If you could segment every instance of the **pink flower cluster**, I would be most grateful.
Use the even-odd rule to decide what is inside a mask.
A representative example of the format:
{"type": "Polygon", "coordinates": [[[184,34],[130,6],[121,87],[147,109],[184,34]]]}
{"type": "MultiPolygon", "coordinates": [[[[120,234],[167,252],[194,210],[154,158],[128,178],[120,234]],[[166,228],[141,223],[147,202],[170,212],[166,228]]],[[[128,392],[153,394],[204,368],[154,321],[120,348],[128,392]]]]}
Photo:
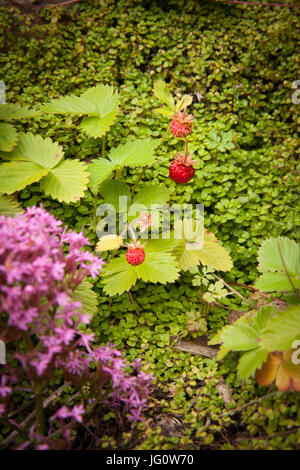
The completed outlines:
{"type": "Polygon", "coordinates": [[[7,326],[12,336],[27,338],[27,353],[16,353],[15,357],[19,360],[31,379],[37,376],[47,375],[53,368],[62,367],[72,374],[83,374],[89,367],[83,351],[79,346],[84,345],[87,349],[94,335],[84,333],[78,330],[79,323],[89,324],[90,317],[81,311],[82,304],[74,298],[77,288],[87,276],[96,277],[102,268],[103,260],[82,248],[90,242],[81,234],[63,230],[62,223],[42,208],[31,207],[23,214],[16,217],[0,217],[0,313],[8,314],[7,326]],[[31,340],[35,344],[38,339],[39,347],[30,347],[31,340]]]}
{"type": "Polygon", "coordinates": [[[135,420],[141,420],[142,411],[146,402],[151,389],[151,384],[154,377],[140,370],[140,359],[136,360],[133,364],[126,364],[119,351],[108,347],[98,347],[93,351],[94,361],[101,366],[101,372],[99,376],[99,385],[101,390],[105,381],[109,381],[112,385],[112,391],[108,398],[107,402],[115,406],[123,404],[130,414],[130,419],[135,420]]]}
{"type": "MultiPolygon", "coordinates": [[[[2,319],[0,338],[12,346],[14,358],[18,360],[21,366],[13,369],[7,365],[3,367],[0,385],[0,418],[7,415],[10,396],[13,392],[15,384],[25,377],[31,381],[46,383],[52,378],[53,369],[62,369],[65,378],[78,386],[89,382],[92,391],[87,402],[92,403],[99,398],[113,406],[124,405],[132,419],[141,419],[142,409],[150,392],[151,376],[142,372],[138,360],[133,364],[126,364],[119,351],[107,346],[92,349],[94,335],[86,328],[84,332],[79,329],[79,323],[87,325],[90,319],[82,310],[82,303],[76,299],[76,289],[87,276],[96,277],[102,269],[103,260],[83,249],[89,242],[82,234],[64,230],[62,223],[42,208],[31,207],[23,214],[13,217],[0,216],[0,312],[2,319]],[[20,342],[23,338],[26,347],[24,352],[19,350],[20,342]],[[96,371],[91,367],[91,363],[96,366],[96,371]]],[[[81,404],[75,406],[70,410],[64,406],[54,414],[52,420],[81,422],[85,407],[81,404]]],[[[62,426],[67,436],[68,431],[62,426]]],[[[29,432],[34,433],[34,428],[29,432]]]]}

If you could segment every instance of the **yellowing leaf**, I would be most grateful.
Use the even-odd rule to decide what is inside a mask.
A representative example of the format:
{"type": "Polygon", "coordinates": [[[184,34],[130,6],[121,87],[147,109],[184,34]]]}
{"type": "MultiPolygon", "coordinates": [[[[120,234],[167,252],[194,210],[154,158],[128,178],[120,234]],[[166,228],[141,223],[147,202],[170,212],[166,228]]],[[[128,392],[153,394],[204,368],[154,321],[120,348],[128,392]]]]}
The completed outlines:
{"type": "Polygon", "coordinates": [[[290,350],[283,353],[269,353],[267,360],[263,365],[261,369],[256,372],[256,379],[259,385],[269,386],[274,380],[278,389],[283,392],[290,390],[300,392],[300,364],[295,364],[291,361],[293,350],[290,350]]]}
{"type": "Polygon", "coordinates": [[[117,235],[115,234],[110,234],[102,237],[99,241],[96,246],[96,252],[100,252],[117,249],[121,247],[123,243],[123,239],[117,235]]]}
{"type": "Polygon", "coordinates": [[[0,194],[0,215],[11,216],[23,212],[22,208],[18,202],[13,196],[9,196],[2,194],[0,194]]]}
{"type": "Polygon", "coordinates": [[[299,392],[300,390],[300,364],[294,364],[291,362],[291,358],[293,351],[289,350],[290,351],[285,351],[282,355],[283,360],[278,369],[276,380],[276,384],[277,388],[281,391],[293,390],[299,392]]]}
{"type": "Polygon", "coordinates": [[[179,262],[180,267],[182,270],[186,270],[190,267],[199,265],[200,263],[206,266],[212,266],[217,270],[226,271],[230,271],[233,266],[232,260],[227,250],[219,244],[214,234],[205,230],[204,233],[204,243],[201,249],[187,249],[188,245],[186,242],[186,248],[179,262]]]}
{"type": "Polygon", "coordinates": [[[266,386],[271,385],[271,383],[275,380],[278,368],[281,361],[281,358],[279,354],[275,353],[270,353],[267,358],[267,361],[263,363],[261,369],[257,370],[256,373],[255,378],[259,385],[266,386]]]}
{"type": "Polygon", "coordinates": [[[232,260],[227,250],[219,244],[216,238],[212,232],[205,231],[204,236],[204,244],[202,249],[198,252],[201,263],[205,266],[209,265],[214,267],[217,270],[226,271],[230,271],[233,266],[232,260]]]}

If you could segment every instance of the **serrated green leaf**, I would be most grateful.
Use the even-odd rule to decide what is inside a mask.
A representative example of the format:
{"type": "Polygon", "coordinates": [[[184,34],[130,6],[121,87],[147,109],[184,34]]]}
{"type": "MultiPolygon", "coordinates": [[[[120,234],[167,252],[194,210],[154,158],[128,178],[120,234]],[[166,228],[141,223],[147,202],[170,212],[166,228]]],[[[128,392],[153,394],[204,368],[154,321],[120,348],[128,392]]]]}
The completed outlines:
{"type": "Polygon", "coordinates": [[[83,130],[88,136],[96,138],[104,136],[115,121],[117,113],[117,111],[114,111],[101,118],[96,116],[88,117],[84,117],[80,125],[83,130]]]}
{"type": "Polygon", "coordinates": [[[290,349],[294,340],[300,339],[300,305],[294,305],[296,306],[289,307],[284,311],[279,311],[271,317],[260,336],[260,347],[270,352],[278,350],[283,351],[290,349]]]}
{"type": "Polygon", "coordinates": [[[169,90],[168,86],[164,80],[160,79],[156,81],[155,80],[153,90],[155,97],[161,101],[162,103],[166,104],[169,109],[174,113],[175,111],[175,104],[174,99],[172,95],[169,90]]]}
{"type": "Polygon", "coordinates": [[[176,261],[173,255],[169,253],[154,252],[148,251],[146,245],[145,250],[145,261],[141,264],[135,267],[137,277],[147,282],[160,283],[165,284],[168,282],[174,282],[179,276],[179,272],[176,261]]]}
{"type": "Polygon", "coordinates": [[[102,117],[110,113],[115,108],[118,106],[118,93],[112,86],[106,85],[97,85],[99,86],[91,87],[79,96],[72,95],[60,97],[60,98],[51,100],[48,104],[46,104],[41,108],[45,112],[59,114],[69,114],[86,115],[102,117]]]}
{"type": "Polygon", "coordinates": [[[120,209],[119,205],[120,201],[120,197],[127,199],[122,201],[127,203],[124,205],[123,210],[126,210],[131,201],[131,196],[129,188],[125,183],[120,181],[114,180],[106,180],[100,185],[99,189],[99,193],[103,198],[105,203],[112,204],[115,208],[118,213],[120,209]]]}
{"type": "Polygon", "coordinates": [[[268,306],[270,307],[262,307],[255,315],[251,327],[259,334],[262,330],[267,324],[270,319],[277,311],[274,307],[268,306]]]}
{"type": "Polygon", "coordinates": [[[265,361],[267,357],[268,353],[266,350],[260,349],[256,349],[251,351],[247,352],[241,357],[239,361],[237,370],[238,376],[242,379],[246,379],[251,376],[254,376],[256,370],[260,368],[265,361]]]}
{"type": "Polygon", "coordinates": [[[85,278],[82,283],[78,285],[78,286],[71,296],[74,301],[81,301],[82,305],[81,311],[86,314],[92,315],[92,316],[96,314],[98,310],[98,305],[97,294],[93,290],[93,285],[85,278]]]}
{"type": "Polygon", "coordinates": [[[111,174],[115,167],[115,164],[105,159],[99,159],[97,160],[93,160],[91,164],[88,166],[89,176],[89,186],[93,189],[99,188],[99,185],[111,174]]]}
{"type": "MultiPolygon", "coordinates": [[[[212,233],[205,230],[204,233],[204,241],[203,246],[199,249],[187,249],[192,248],[197,246],[196,244],[185,242],[185,249],[179,262],[180,269],[187,270],[191,267],[198,266],[200,263],[206,266],[208,265],[214,267],[216,270],[229,271],[233,266],[232,260],[227,250],[220,245],[219,244],[216,238],[212,233]]],[[[188,233],[190,239],[192,235],[188,233]]]]}
{"type": "Polygon", "coordinates": [[[0,167],[0,193],[10,194],[23,189],[27,186],[31,184],[40,180],[43,176],[47,175],[49,170],[41,167],[41,166],[33,162],[27,162],[14,161],[7,163],[3,163],[0,167]]]}
{"type": "Polygon", "coordinates": [[[287,302],[288,305],[299,305],[300,303],[300,297],[297,295],[293,293],[289,293],[291,294],[286,294],[286,296],[282,299],[287,302]]]}
{"type": "Polygon", "coordinates": [[[41,107],[43,112],[57,114],[62,114],[85,115],[83,114],[98,116],[98,113],[96,103],[91,102],[87,100],[82,99],[82,96],[68,95],[70,96],[64,96],[57,99],[53,99],[48,103],[41,107]]]}
{"type": "Polygon", "coordinates": [[[15,119],[30,118],[35,116],[39,114],[39,112],[35,110],[31,109],[31,110],[26,106],[21,106],[17,104],[13,103],[3,103],[5,104],[0,104],[0,119],[6,121],[10,121],[15,119]]]}
{"type": "Polygon", "coordinates": [[[42,179],[40,184],[45,193],[55,199],[61,202],[76,202],[83,196],[88,184],[88,174],[86,165],[82,162],[76,159],[72,160],[67,160],[63,161],[49,172],[47,176],[42,179]]]}
{"type": "Polygon", "coordinates": [[[8,216],[12,216],[19,213],[22,213],[23,211],[22,207],[20,206],[18,202],[13,196],[9,196],[1,194],[0,195],[0,214],[3,215],[8,216]]]}
{"type": "Polygon", "coordinates": [[[130,265],[127,261],[125,255],[122,255],[114,259],[105,265],[102,270],[102,279],[104,286],[104,290],[107,295],[113,296],[117,294],[121,295],[123,292],[127,291],[136,283],[137,279],[136,271],[134,266],[130,265]]]}
{"type": "Polygon", "coordinates": [[[180,101],[176,104],[176,111],[180,111],[184,109],[184,108],[189,106],[192,102],[193,101],[193,97],[190,95],[184,95],[180,101]]]}
{"type": "Polygon", "coordinates": [[[171,252],[174,256],[174,251],[179,241],[173,238],[169,238],[171,239],[153,239],[147,240],[145,251],[148,253],[158,253],[171,252]]]}
{"type": "Polygon", "coordinates": [[[46,169],[50,169],[59,164],[64,154],[62,147],[58,145],[58,143],[54,142],[49,138],[42,138],[41,136],[30,133],[26,133],[20,137],[16,149],[8,154],[0,153],[0,158],[25,162],[34,162],[46,169]]]}
{"type": "MultiPolygon", "coordinates": [[[[189,268],[197,266],[200,264],[199,254],[198,251],[192,250],[186,250],[184,247],[184,250],[182,254],[179,262],[179,266],[181,270],[185,271],[189,270],[189,268]]],[[[186,245],[185,243],[184,246],[186,245]]]]}
{"type": "MultiPolygon", "coordinates": [[[[266,272],[261,275],[255,282],[255,288],[265,292],[272,292],[276,291],[279,292],[284,290],[289,291],[293,290],[292,284],[289,279],[285,273],[275,272],[266,272]]],[[[291,274],[290,277],[293,283],[296,288],[300,287],[300,274],[296,275],[291,274]]]]}
{"type": "Polygon", "coordinates": [[[125,166],[129,166],[133,167],[138,166],[151,165],[154,161],[154,150],[158,144],[158,140],[156,139],[147,138],[133,141],[128,141],[124,144],[120,145],[116,148],[112,148],[108,156],[109,159],[116,165],[125,166]]]}
{"type": "MultiPolygon", "coordinates": [[[[185,252],[185,240],[183,239],[176,239],[177,244],[176,245],[173,251],[174,256],[175,256],[178,263],[178,265],[185,252]]],[[[186,270],[190,269],[187,267],[186,269],[182,268],[181,267],[181,262],[180,265],[180,269],[186,270]]],[[[182,261],[182,262],[184,266],[184,258],[182,261]]],[[[195,266],[191,266],[192,268],[194,267],[195,269],[195,266]]]]}
{"type": "Polygon", "coordinates": [[[103,118],[113,113],[117,114],[118,109],[119,97],[118,92],[113,86],[107,85],[97,85],[99,86],[92,87],[88,89],[81,95],[81,99],[85,102],[92,103],[95,107],[96,113],[99,117],[103,118]]]}
{"type": "MultiPolygon", "coordinates": [[[[234,322],[234,326],[242,324],[245,325],[251,325],[253,318],[256,314],[256,310],[252,312],[248,312],[247,314],[244,314],[240,317],[234,322]]],[[[224,331],[232,328],[232,325],[226,325],[222,328],[221,328],[213,338],[209,340],[208,344],[210,345],[214,345],[222,343],[222,335],[224,331]]],[[[229,348],[228,351],[230,350],[229,348]]]]}
{"type": "Polygon", "coordinates": [[[169,253],[156,250],[147,249],[147,243],[145,247],[145,260],[142,264],[135,266],[130,265],[127,261],[125,255],[122,255],[108,263],[104,267],[102,271],[105,292],[110,295],[121,294],[132,286],[139,279],[149,282],[166,284],[168,282],[173,282],[179,277],[179,273],[175,258],[169,253]]]}
{"type": "Polygon", "coordinates": [[[228,349],[235,351],[246,351],[258,348],[257,332],[249,325],[243,324],[236,324],[236,323],[225,329],[220,336],[221,340],[228,349]]]}
{"type": "Polygon", "coordinates": [[[13,149],[16,144],[18,140],[18,135],[17,131],[13,125],[4,123],[0,123],[0,150],[5,152],[9,152],[13,149]]]}
{"type": "Polygon", "coordinates": [[[205,231],[204,236],[204,243],[202,248],[198,252],[199,259],[201,263],[205,266],[213,266],[217,270],[226,271],[230,271],[233,266],[232,260],[229,253],[224,247],[219,244],[216,238],[211,232],[205,231]]]}
{"type": "Polygon", "coordinates": [[[220,347],[216,358],[217,358],[218,361],[221,361],[230,351],[231,350],[226,347],[226,346],[222,344],[220,347]]]}
{"type": "Polygon", "coordinates": [[[88,89],[78,97],[74,95],[62,97],[58,99],[54,99],[50,103],[43,106],[42,109],[44,112],[80,115],[87,115],[82,121],[80,126],[90,137],[100,137],[104,135],[115,121],[118,111],[118,93],[112,86],[106,85],[100,85],[88,89]]]}
{"type": "Polygon", "coordinates": [[[134,196],[133,200],[133,204],[142,204],[146,206],[146,208],[150,209],[152,204],[164,204],[169,200],[170,196],[170,190],[162,186],[154,185],[146,185],[134,196]]]}
{"type": "Polygon", "coordinates": [[[167,107],[163,106],[164,107],[154,109],[155,113],[156,111],[157,113],[167,117],[172,117],[174,115],[174,111],[167,107]]]}
{"type": "Polygon", "coordinates": [[[259,260],[258,270],[263,273],[267,271],[275,272],[274,271],[284,272],[283,266],[278,246],[279,243],[283,259],[289,273],[300,273],[300,245],[293,240],[286,237],[273,238],[273,237],[263,242],[258,252],[258,262],[259,260]]]}

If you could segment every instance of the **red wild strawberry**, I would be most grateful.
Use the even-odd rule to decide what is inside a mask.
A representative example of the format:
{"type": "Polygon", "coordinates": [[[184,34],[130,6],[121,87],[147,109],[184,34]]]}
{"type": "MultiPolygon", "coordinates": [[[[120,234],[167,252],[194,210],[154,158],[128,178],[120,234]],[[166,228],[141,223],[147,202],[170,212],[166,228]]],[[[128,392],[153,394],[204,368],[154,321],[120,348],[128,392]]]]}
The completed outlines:
{"type": "Polygon", "coordinates": [[[145,254],[144,249],[138,242],[134,244],[129,244],[127,245],[128,249],[126,254],[126,258],[128,263],[135,266],[143,263],[145,259],[145,254]]]}
{"type": "Polygon", "coordinates": [[[174,137],[185,137],[191,133],[192,131],[192,124],[193,116],[186,113],[186,110],[182,111],[184,112],[178,111],[173,117],[173,119],[171,123],[171,131],[174,137]]]}
{"type": "Polygon", "coordinates": [[[197,163],[189,155],[181,154],[177,154],[172,162],[170,166],[169,177],[177,183],[186,183],[191,180],[194,175],[195,171],[193,165],[197,163]]]}

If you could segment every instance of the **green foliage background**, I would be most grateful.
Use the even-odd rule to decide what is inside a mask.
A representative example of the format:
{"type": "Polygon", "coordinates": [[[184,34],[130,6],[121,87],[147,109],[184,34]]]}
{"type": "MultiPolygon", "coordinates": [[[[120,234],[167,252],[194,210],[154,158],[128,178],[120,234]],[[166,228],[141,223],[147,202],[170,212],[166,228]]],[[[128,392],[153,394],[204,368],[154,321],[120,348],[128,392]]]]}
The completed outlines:
{"type": "MultiPolygon", "coordinates": [[[[162,77],[168,82],[172,93],[194,95],[194,102],[190,109],[196,118],[190,142],[200,166],[192,183],[181,187],[168,179],[168,167],[173,154],[182,145],[173,138],[159,148],[157,163],[146,172],[144,180],[168,186],[172,193],[171,202],[205,203],[205,224],[231,252],[235,266],[225,279],[252,285],[257,276],[256,263],[257,249],[262,240],[271,236],[285,235],[299,240],[299,168],[296,127],[299,122],[299,106],[292,104],[292,82],[298,79],[299,62],[297,36],[297,11],[292,9],[227,5],[210,1],[182,0],[159,2],[136,0],[88,0],[67,8],[49,8],[32,17],[10,9],[0,8],[1,65],[0,78],[5,81],[8,101],[32,106],[66,94],[79,94],[91,86],[105,82],[118,87],[121,101],[119,119],[108,134],[107,147],[124,143],[128,135],[139,137],[161,137],[169,121],[152,111],[158,104],[152,93],[153,80],[162,77]]],[[[266,388],[258,387],[251,379],[242,385],[236,377],[236,360],[230,355],[221,366],[216,361],[175,351],[168,346],[170,337],[187,331],[187,312],[199,310],[199,291],[191,285],[191,276],[185,273],[179,282],[165,286],[144,285],[141,281],[132,290],[134,305],[126,293],[112,301],[104,296],[99,280],[94,284],[100,299],[98,314],[92,322],[99,342],[112,342],[125,350],[129,359],[141,356],[153,370],[164,398],[153,398],[148,412],[149,420],[136,426],[136,439],[132,441],[132,434],[124,433],[117,438],[108,435],[103,446],[146,449],[161,448],[253,448],[294,449],[300,447],[300,432],[280,435],[300,424],[300,398],[291,394],[277,395],[247,408],[241,413],[238,423],[228,415],[220,417],[224,410],[224,403],[216,388],[220,375],[224,375],[238,407],[266,393],[266,388]],[[175,416],[185,424],[179,433],[167,432],[155,423],[159,413],[175,416]],[[233,442],[230,438],[238,429],[247,432],[247,439],[233,442]],[[190,410],[190,405],[199,391],[198,397],[190,410]]],[[[64,147],[66,157],[90,160],[101,153],[101,141],[86,138],[72,118],[47,115],[25,123],[17,123],[17,128],[50,137],[64,147]]],[[[75,204],[61,204],[45,198],[36,184],[20,192],[20,200],[24,206],[42,203],[68,225],[80,230],[87,225],[93,206],[89,196],[75,204]]],[[[226,321],[226,311],[214,307],[209,319],[210,335],[214,334],[226,321]]],[[[127,183],[133,183],[139,170],[129,169],[122,174],[127,183]]],[[[238,300],[226,298],[223,303],[239,309],[238,300]]],[[[90,231],[89,236],[94,246],[97,237],[90,231]]]]}

